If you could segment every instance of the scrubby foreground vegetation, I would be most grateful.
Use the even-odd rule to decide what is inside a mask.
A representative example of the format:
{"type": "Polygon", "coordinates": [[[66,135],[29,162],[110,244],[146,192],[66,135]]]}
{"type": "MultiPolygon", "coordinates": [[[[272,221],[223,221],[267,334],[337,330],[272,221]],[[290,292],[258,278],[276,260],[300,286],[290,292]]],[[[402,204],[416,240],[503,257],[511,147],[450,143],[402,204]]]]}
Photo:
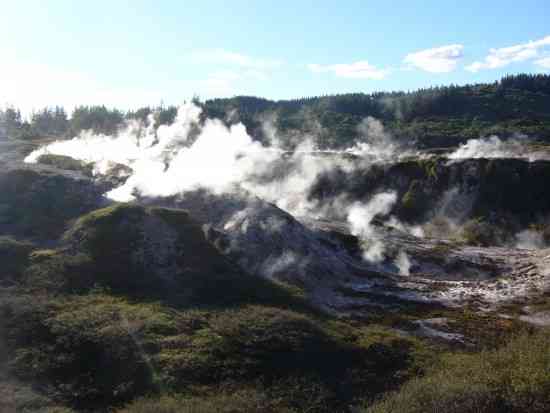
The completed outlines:
{"type": "Polygon", "coordinates": [[[72,223],[55,249],[46,249],[5,237],[0,239],[0,256],[2,260],[0,305],[2,364],[0,411],[32,412],[108,411],[134,412],[349,412],[363,407],[368,412],[419,411],[493,412],[547,411],[550,407],[550,334],[529,329],[519,321],[469,315],[464,311],[419,307],[396,314],[379,312],[366,320],[339,319],[312,309],[301,289],[269,281],[243,273],[207,242],[201,229],[185,211],[120,204],[88,213],[72,223]],[[421,339],[404,332],[415,317],[438,316],[441,311],[461,326],[473,340],[469,346],[421,339]],[[522,335],[504,343],[522,330],[522,335]]]}
{"type": "Polygon", "coordinates": [[[308,305],[298,290],[244,274],[216,252],[215,248],[204,241],[199,227],[182,211],[120,205],[93,212],[79,219],[65,235],[63,246],[53,250],[34,250],[27,245],[3,238],[0,252],[10,261],[9,274],[2,274],[6,287],[2,290],[1,305],[3,342],[5,347],[3,391],[7,394],[3,407],[14,406],[19,411],[39,411],[47,406],[63,405],[77,410],[99,410],[118,408],[139,397],[149,397],[132,402],[127,411],[176,410],[225,411],[346,411],[349,405],[391,389],[419,372],[430,357],[426,347],[414,338],[401,337],[388,329],[353,326],[319,313],[308,305]],[[164,271],[177,261],[182,271],[176,274],[164,271]],[[154,256],[149,248],[154,246],[160,249],[154,256]]]}
{"type": "Polygon", "coordinates": [[[550,332],[546,331],[534,335],[517,337],[499,349],[472,354],[455,354],[442,357],[441,364],[421,378],[415,378],[402,387],[399,392],[391,394],[371,408],[365,408],[366,412],[376,413],[389,412],[438,412],[443,411],[451,413],[462,412],[548,412],[550,405],[550,332]]]}

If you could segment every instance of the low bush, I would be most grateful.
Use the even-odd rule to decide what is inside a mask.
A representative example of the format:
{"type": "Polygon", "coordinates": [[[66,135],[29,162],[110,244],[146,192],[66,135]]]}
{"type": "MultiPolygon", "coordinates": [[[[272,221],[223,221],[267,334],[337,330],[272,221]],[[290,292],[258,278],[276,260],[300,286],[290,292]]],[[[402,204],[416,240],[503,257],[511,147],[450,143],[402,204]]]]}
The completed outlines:
{"type": "Polygon", "coordinates": [[[484,412],[489,413],[517,413],[524,412],[541,413],[550,411],[550,331],[544,331],[533,335],[521,335],[500,349],[473,354],[451,354],[444,358],[442,365],[422,378],[413,379],[405,385],[396,393],[392,394],[373,406],[363,411],[370,413],[427,413],[431,412],[464,413],[484,412]]]}
{"type": "Polygon", "coordinates": [[[165,396],[158,398],[150,398],[138,399],[115,413],[212,413],[210,412],[223,413],[254,412],[259,413],[291,413],[298,412],[285,405],[283,400],[270,398],[266,393],[255,390],[250,390],[246,389],[230,393],[224,393],[203,397],[194,397],[186,398],[179,396],[165,396]]]}

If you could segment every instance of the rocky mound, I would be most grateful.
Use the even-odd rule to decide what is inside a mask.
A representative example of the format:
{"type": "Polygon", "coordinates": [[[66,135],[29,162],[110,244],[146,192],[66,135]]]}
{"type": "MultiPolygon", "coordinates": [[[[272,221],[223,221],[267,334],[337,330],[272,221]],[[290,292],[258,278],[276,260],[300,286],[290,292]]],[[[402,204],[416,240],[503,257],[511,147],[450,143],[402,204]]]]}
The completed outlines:
{"type": "Polygon", "coordinates": [[[0,232],[24,238],[31,238],[41,241],[51,241],[59,237],[66,228],[67,223],[71,220],[102,205],[105,201],[102,195],[106,189],[105,185],[98,185],[91,179],[77,172],[62,171],[49,168],[25,167],[19,166],[0,171],[0,232]]]}
{"type": "Polygon", "coordinates": [[[68,156],[51,154],[43,154],[38,157],[37,163],[45,165],[49,165],[62,170],[78,171],[87,176],[92,176],[93,168],[93,164],[87,164],[81,161],[72,158],[68,156]]]}
{"type": "Polygon", "coordinates": [[[126,204],[118,204],[110,207],[94,211],[78,219],[63,237],[63,246],[55,250],[38,251],[32,255],[32,264],[26,275],[33,280],[32,285],[65,290],[85,290],[97,285],[128,294],[155,296],[182,304],[204,304],[210,303],[223,304],[235,299],[235,294],[245,293],[246,281],[254,285],[254,280],[218,252],[207,240],[200,226],[195,223],[185,211],[162,208],[147,208],[142,206],[126,204]]]}
{"type": "Polygon", "coordinates": [[[335,289],[349,278],[355,276],[368,277],[372,272],[373,266],[362,260],[360,255],[352,255],[345,247],[340,239],[318,229],[309,227],[274,205],[244,192],[236,192],[230,195],[215,195],[206,191],[186,192],[183,196],[169,200],[147,199],[142,202],[156,204],[160,203],[188,210],[192,217],[202,223],[208,240],[223,254],[249,273],[268,279],[282,281],[305,289],[310,299],[318,306],[326,308],[335,289]]]}

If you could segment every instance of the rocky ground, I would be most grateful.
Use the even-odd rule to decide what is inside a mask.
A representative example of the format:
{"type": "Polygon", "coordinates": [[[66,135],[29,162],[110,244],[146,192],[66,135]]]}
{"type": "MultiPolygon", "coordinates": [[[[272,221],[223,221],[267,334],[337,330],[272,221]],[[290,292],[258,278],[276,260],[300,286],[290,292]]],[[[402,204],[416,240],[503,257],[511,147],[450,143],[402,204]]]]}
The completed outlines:
{"type": "MultiPolygon", "coordinates": [[[[370,264],[361,258],[361,240],[351,234],[348,225],[337,219],[296,218],[273,205],[241,190],[228,195],[216,195],[200,190],[167,199],[141,199],[142,204],[182,208],[203,225],[208,238],[221,252],[250,273],[306,287],[318,304],[339,312],[366,304],[387,305],[389,298],[422,302],[435,302],[454,307],[475,305],[480,308],[493,307],[500,303],[527,299],[548,292],[550,280],[550,249],[528,250],[509,247],[471,245],[467,242],[429,236],[419,237],[380,222],[375,225],[377,237],[387,249],[384,263],[370,264]],[[399,253],[407,255],[407,275],[400,275],[394,261],[399,253]],[[350,291],[354,297],[343,296],[337,291],[350,291]]],[[[353,176],[342,176],[343,172],[320,177],[310,193],[327,201],[345,194],[348,199],[360,200],[383,188],[397,191],[399,200],[391,213],[408,224],[423,221],[417,216],[407,220],[412,210],[434,211],[450,191],[454,191],[454,199],[445,199],[447,209],[466,197],[472,200],[460,205],[462,221],[491,210],[496,223],[503,216],[513,216],[511,226],[518,226],[546,215],[550,210],[550,192],[544,183],[550,180],[550,165],[545,161],[473,159],[453,162],[438,157],[402,161],[369,168],[362,173],[354,168],[353,176]],[[410,191],[422,192],[411,197],[410,191]]],[[[23,156],[42,142],[22,144],[6,141],[0,143],[4,165],[0,179],[0,223],[3,233],[42,242],[53,242],[72,220],[84,213],[112,203],[101,195],[124,181],[119,172],[110,175],[93,176],[87,166],[68,162],[64,157],[52,157],[36,164],[22,164],[23,156]],[[40,233],[51,234],[45,239],[40,233]]]]}

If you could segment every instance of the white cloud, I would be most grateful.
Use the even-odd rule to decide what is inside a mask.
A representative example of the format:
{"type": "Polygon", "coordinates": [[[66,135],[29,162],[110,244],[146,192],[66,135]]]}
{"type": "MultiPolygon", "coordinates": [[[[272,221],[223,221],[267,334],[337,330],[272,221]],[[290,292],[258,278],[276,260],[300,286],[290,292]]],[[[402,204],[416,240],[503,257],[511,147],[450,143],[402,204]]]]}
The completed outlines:
{"type": "Polygon", "coordinates": [[[404,59],[404,63],[416,68],[432,73],[447,73],[453,71],[456,67],[458,62],[463,56],[463,45],[459,44],[454,44],[435,48],[423,50],[409,54],[408,53],[404,59]]]}
{"type": "MultiPolygon", "coordinates": [[[[492,69],[504,67],[514,62],[519,62],[528,60],[538,57],[539,49],[550,45],[550,36],[547,36],[542,39],[508,47],[500,48],[494,48],[490,49],[489,53],[483,61],[477,61],[466,67],[467,71],[476,72],[485,69],[492,69]]],[[[536,63],[544,67],[545,62],[547,62],[547,59],[541,59],[542,64],[536,63]]]]}
{"type": "Polygon", "coordinates": [[[539,66],[544,69],[550,69],[550,57],[546,57],[535,61],[535,63],[538,67],[539,66]]]}
{"type": "Polygon", "coordinates": [[[200,94],[206,97],[226,97],[246,93],[244,88],[247,83],[252,82],[265,81],[269,79],[273,71],[283,65],[283,61],[266,58],[258,58],[222,49],[208,50],[198,51],[191,54],[191,61],[197,64],[203,65],[209,69],[215,70],[209,73],[206,78],[199,83],[200,89],[200,94]]]}
{"type": "Polygon", "coordinates": [[[309,64],[308,67],[312,72],[317,73],[332,72],[335,76],[344,78],[367,79],[374,79],[379,80],[385,78],[389,71],[390,70],[377,68],[366,61],[358,61],[358,62],[347,64],[322,65],[316,64],[309,64]]]}
{"type": "Polygon", "coordinates": [[[213,50],[209,50],[196,52],[191,55],[191,59],[196,63],[203,64],[214,64],[227,65],[250,69],[260,70],[273,69],[281,66],[283,62],[279,60],[266,58],[258,58],[234,52],[221,49],[215,49],[213,50]]]}

